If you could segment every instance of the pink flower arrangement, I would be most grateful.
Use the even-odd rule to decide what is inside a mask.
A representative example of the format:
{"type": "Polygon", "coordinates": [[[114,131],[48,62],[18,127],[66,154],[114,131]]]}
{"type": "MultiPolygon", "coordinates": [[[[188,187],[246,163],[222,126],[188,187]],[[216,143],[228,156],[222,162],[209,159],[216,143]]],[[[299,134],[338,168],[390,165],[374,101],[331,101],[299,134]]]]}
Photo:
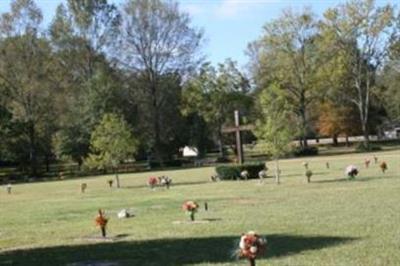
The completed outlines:
{"type": "Polygon", "coordinates": [[[253,231],[249,231],[248,233],[242,235],[240,240],[238,253],[239,257],[243,258],[247,258],[249,261],[251,266],[255,266],[255,259],[259,256],[265,251],[267,242],[265,238],[262,237],[253,231]]]}

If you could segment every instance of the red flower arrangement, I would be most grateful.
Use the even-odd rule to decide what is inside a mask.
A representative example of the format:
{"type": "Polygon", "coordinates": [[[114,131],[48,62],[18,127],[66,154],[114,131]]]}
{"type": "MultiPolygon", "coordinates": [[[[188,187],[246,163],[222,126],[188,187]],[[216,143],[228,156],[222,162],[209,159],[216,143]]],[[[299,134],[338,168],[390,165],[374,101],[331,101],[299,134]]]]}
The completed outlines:
{"type": "Polygon", "coordinates": [[[158,178],[153,176],[151,177],[149,177],[148,182],[147,182],[150,188],[154,188],[157,184],[158,182],[158,178]]]}
{"type": "Polygon", "coordinates": [[[199,207],[199,206],[196,202],[192,201],[187,201],[182,205],[182,209],[188,213],[192,222],[193,221],[195,220],[195,214],[197,211],[199,207]]]}
{"type": "Polygon", "coordinates": [[[385,173],[385,172],[387,169],[388,168],[386,163],[384,160],[380,165],[380,167],[383,173],[385,173]]]}
{"type": "Polygon", "coordinates": [[[101,230],[103,238],[104,237],[106,237],[106,226],[108,222],[108,217],[107,219],[104,215],[104,213],[100,208],[98,212],[99,213],[95,220],[97,226],[99,226],[101,230]]]}
{"type": "Polygon", "coordinates": [[[250,266],[255,266],[255,259],[259,256],[265,251],[266,245],[267,242],[265,238],[262,237],[256,233],[252,231],[250,231],[247,233],[242,235],[240,240],[238,254],[240,258],[246,258],[249,260],[250,266]]]}

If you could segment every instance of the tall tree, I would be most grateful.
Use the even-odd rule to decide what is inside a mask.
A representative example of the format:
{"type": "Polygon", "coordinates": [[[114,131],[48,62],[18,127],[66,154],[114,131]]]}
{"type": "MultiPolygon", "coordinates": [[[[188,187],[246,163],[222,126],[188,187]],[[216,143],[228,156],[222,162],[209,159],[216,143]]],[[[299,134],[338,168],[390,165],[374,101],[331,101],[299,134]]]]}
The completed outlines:
{"type": "Polygon", "coordinates": [[[105,169],[110,168],[112,169],[116,176],[116,182],[118,189],[120,186],[120,181],[118,175],[118,167],[123,160],[129,159],[129,156],[133,156],[137,149],[137,141],[133,136],[131,130],[124,119],[115,114],[105,114],[99,124],[92,133],[91,138],[91,153],[87,159],[86,164],[91,168],[105,169]]]}
{"type": "Polygon", "coordinates": [[[334,145],[338,145],[338,139],[339,135],[345,135],[348,145],[348,137],[356,134],[360,133],[358,117],[353,114],[358,114],[351,107],[342,105],[339,103],[335,103],[327,101],[319,105],[318,112],[319,114],[316,126],[319,133],[324,136],[328,136],[332,137],[334,145]]]}
{"type": "Polygon", "coordinates": [[[140,75],[142,81],[141,94],[141,102],[139,107],[143,113],[148,113],[149,117],[148,123],[152,126],[147,143],[154,152],[157,159],[162,161],[162,141],[161,136],[162,126],[160,117],[163,112],[162,106],[166,100],[166,96],[163,92],[162,85],[163,78],[167,75],[175,74],[183,76],[195,67],[198,58],[197,54],[202,40],[202,32],[190,26],[190,20],[189,15],[180,11],[177,3],[173,1],[149,0],[129,0],[124,4],[121,16],[122,20],[120,26],[120,42],[118,58],[122,67],[140,75]]]}
{"type": "Polygon", "coordinates": [[[186,82],[183,94],[183,100],[182,111],[186,116],[196,114],[204,120],[208,124],[208,128],[216,138],[219,148],[221,157],[225,157],[224,148],[224,138],[222,132],[223,126],[229,123],[233,124],[233,116],[234,110],[239,110],[247,114],[253,102],[249,93],[250,87],[249,82],[245,75],[239,71],[234,61],[227,59],[224,64],[219,64],[217,69],[207,63],[202,65],[198,74],[186,82]]]}
{"type": "Polygon", "coordinates": [[[279,18],[267,23],[264,27],[264,32],[261,38],[249,45],[249,53],[252,59],[251,68],[256,84],[259,90],[269,87],[270,84],[275,83],[279,84],[278,88],[282,89],[292,112],[296,115],[300,131],[300,144],[307,147],[307,135],[309,131],[309,119],[308,110],[309,106],[318,96],[317,88],[315,86],[316,74],[319,67],[319,55],[316,48],[315,41],[318,31],[318,26],[313,14],[308,8],[298,13],[291,10],[285,10],[279,18]]]}
{"type": "Polygon", "coordinates": [[[62,4],[58,6],[56,13],[49,30],[52,43],[57,53],[58,70],[62,80],[62,92],[57,104],[59,116],[59,131],[54,139],[54,148],[57,155],[71,158],[80,165],[89,152],[90,136],[91,132],[102,117],[104,113],[114,111],[119,106],[115,101],[121,84],[118,73],[105,58],[109,49],[111,40],[115,39],[116,31],[119,21],[119,14],[115,6],[103,0],[73,1],[69,0],[66,7],[62,4]]]}
{"type": "Polygon", "coordinates": [[[394,9],[392,5],[387,5],[380,7],[375,7],[375,0],[353,0],[328,10],[324,15],[324,19],[321,25],[321,34],[325,40],[329,43],[327,50],[339,53],[344,51],[347,55],[347,62],[349,65],[351,81],[345,93],[346,98],[357,107],[359,112],[361,126],[364,137],[364,145],[369,147],[369,130],[368,125],[370,114],[371,95],[376,86],[376,73],[380,70],[388,55],[390,41],[396,29],[393,25],[393,15],[394,9]]]}
{"type": "MultiPolygon", "coordinates": [[[[0,47],[0,78],[5,89],[3,92],[7,99],[7,107],[15,121],[24,125],[23,135],[27,143],[25,150],[29,157],[30,169],[31,175],[35,176],[37,172],[38,155],[40,148],[45,148],[47,146],[39,145],[49,140],[48,136],[50,128],[49,126],[54,119],[52,116],[53,105],[52,98],[56,89],[58,88],[58,83],[53,79],[54,75],[53,69],[54,61],[50,45],[44,38],[40,36],[41,32],[40,26],[42,19],[42,14],[32,0],[14,0],[11,5],[11,11],[7,13],[2,14],[0,21],[0,34],[1,38],[0,47]]],[[[48,154],[48,150],[44,153],[48,154]]]]}
{"type": "Polygon", "coordinates": [[[276,183],[280,184],[280,177],[279,158],[287,154],[290,149],[290,146],[293,136],[296,132],[291,122],[293,117],[290,111],[290,105],[287,100],[279,85],[275,83],[276,84],[271,84],[268,90],[263,90],[259,96],[257,104],[259,111],[259,117],[256,123],[256,128],[255,132],[257,137],[261,140],[265,142],[265,152],[271,156],[275,160],[276,172],[275,170],[276,183]]]}

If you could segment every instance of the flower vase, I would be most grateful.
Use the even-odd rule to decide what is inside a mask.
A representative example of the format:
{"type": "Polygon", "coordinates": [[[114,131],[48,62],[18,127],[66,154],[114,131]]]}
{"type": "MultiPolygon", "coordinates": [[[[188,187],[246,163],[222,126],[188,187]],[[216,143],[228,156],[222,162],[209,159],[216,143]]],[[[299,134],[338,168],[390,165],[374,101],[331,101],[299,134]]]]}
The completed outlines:
{"type": "Polygon", "coordinates": [[[105,227],[101,227],[102,238],[103,236],[105,239],[106,235],[106,231],[105,227]]]}
{"type": "Polygon", "coordinates": [[[195,212],[191,211],[193,212],[190,212],[190,217],[191,221],[194,221],[195,219],[195,212]]]}

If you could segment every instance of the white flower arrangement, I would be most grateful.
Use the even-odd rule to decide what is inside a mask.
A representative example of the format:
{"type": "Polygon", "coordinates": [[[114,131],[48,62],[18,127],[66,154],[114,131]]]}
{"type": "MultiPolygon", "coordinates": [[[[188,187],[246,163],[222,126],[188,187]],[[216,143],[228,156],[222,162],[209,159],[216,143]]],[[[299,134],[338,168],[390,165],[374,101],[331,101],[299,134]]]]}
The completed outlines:
{"type": "Polygon", "coordinates": [[[240,174],[241,178],[245,179],[246,181],[249,177],[249,172],[247,170],[243,170],[240,174]]]}
{"type": "Polygon", "coordinates": [[[10,183],[6,185],[6,189],[8,194],[11,194],[12,189],[12,185],[10,183]]]}

